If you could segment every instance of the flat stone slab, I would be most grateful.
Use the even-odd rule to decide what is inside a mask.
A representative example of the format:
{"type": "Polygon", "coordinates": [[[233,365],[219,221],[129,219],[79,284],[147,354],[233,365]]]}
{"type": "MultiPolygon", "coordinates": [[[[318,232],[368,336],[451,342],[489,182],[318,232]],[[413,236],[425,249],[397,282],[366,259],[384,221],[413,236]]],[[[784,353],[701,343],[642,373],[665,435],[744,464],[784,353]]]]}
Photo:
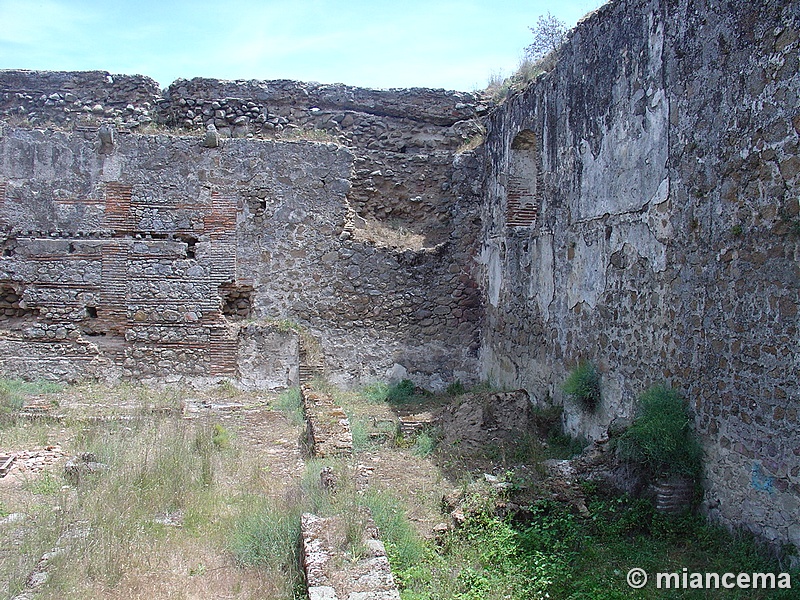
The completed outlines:
{"type": "Polygon", "coordinates": [[[0,455],[0,478],[4,477],[8,473],[16,459],[16,455],[0,455]]]}

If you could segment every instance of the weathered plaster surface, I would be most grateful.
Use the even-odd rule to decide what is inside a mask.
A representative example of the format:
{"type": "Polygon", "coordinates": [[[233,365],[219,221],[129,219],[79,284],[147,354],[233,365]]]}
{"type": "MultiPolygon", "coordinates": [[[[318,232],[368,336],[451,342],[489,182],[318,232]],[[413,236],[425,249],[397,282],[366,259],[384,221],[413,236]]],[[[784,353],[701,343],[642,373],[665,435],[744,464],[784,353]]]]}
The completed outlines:
{"type": "Polygon", "coordinates": [[[613,420],[631,418],[636,397],[652,384],[665,382],[679,389],[691,403],[708,456],[706,510],[725,523],[745,525],[772,541],[797,543],[796,511],[800,494],[799,392],[797,387],[800,274],[798,223],[800,116],[798,61],[800,18],[797,6],[772,2],[713,2],[639,0],[607,4],[574,29],[553,71],[496,110],[488,120],[488,159],[481,263],[487,308],[481,353],[484,376],[502,385],[525,387],[537,403],[564,404],[567,430],[599,438],[613,420]],[[526,227],[508,226],[509,172],[514,169],[514,139],[522,132],[538,140],[541,200],[537,221],[526,227]],[[603,404],[595,414],[587,414],[562,393],[561,382],[579,360],[592,360],[602,371],[603,404]]]}

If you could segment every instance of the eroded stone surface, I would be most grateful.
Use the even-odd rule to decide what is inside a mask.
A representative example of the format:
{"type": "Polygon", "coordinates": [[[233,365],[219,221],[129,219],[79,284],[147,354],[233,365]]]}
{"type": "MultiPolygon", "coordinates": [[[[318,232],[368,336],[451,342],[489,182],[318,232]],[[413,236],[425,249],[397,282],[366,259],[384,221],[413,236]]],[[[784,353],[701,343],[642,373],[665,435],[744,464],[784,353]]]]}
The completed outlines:
{"type": "Polygon", "coordinates": [[[399,600],[400,596],[393,578],[383,543],[378,538],[377,529],[368,517],[364,541],[365,554],[357,561],[347,560],[342,549],[344,541],[340,536],[341,528],[340,519],[335,517],[323,518],[306,512],[302,517],[301,522],[304,563],[309,594],[311,599],[328,600],[344,599],[349,600],[399,600]]]}
{"type": "Polygon", "coordinates": [[[68,380],[97,377],[161,380],[236,378],[253,387],[284,387],[299,382],[296,333],[301,329],[319,341],[322,364],[336,382],[378,379],[399,362],[418,383],[434,388],[475,377],[482,302],[469,259],[477,236],[479,162],[474,153],[457,155],[458,147],[481,129],[476,117],[486,110],[472,94],[434,90],[380,91],[294,82],[179,80],[162,97],[150,79],[97,72],[67,73],[0,71],[0,114],[7,123],[0,138],[0,219],[6,230],[0,279],[0,353],[15,358],[0,365],[8,373],[68,380]],[[208,127],[217,128],[218,142],[206,143],[208,127]],[[64,128],[67,133],[30,129],[44,125],[64,128]],[[263,365],[250,360],[255,356],[276,357],[263,365]],[[274,321],[292,326],[269,331],[274,321]]]}
{"type": "Polygon", "coordinates": [[[532,435],[534,428],[531,419],[531,402],[528,394],[524,389],[511,392],[468,394],[460,397],[442,410],[436,422],[441,428],[444,443],[455,447],[464,452],[471,452],[491,446],[518,443],[521,436],[532,435]]]}
{"type": "Polygon", "coordinates": [[[313,389],[311,385],[302,385],[301,390],[304,412],[307,424],[307,430],[313,456],[320,458],[352,455],[353,449],[353,440],[348,417],[341,407],[335,405],[330,395],[313,389]]]}
{"type": "Polygon", "coordinates": [[[87,377],[128,377],[149,380],[251,376],[253,386],[296,383],[294,353],[299,330],[319,340],[326,373],[335,384],[384,379],[402,373],[432,390],[482,377],[530,392],[534,404],[564,404],[567,430],[598,439],[616,417],[631,417],[636,396],[649,385],[665,381],[690,398],[707,451],[708,513],[726,523],[746,525],[773,542],[797,541],[796,513],[800,505],[797,387],[798,243],[800,144],[797,10],[787,2],[626,0],[606,4],[573,30],[552,71],[495,110],[486,121],[486,146],[460,155],[457,146],[479,132],[485,108],[473,94],[427,90],[377,91],[292,82],[178,80],[163,97],[152,79],[99,73],[0,72],[0,221],[4,236],[0,266],[0,368],[6,375],[75,380],[87,377]],[[603,403],[590,415],[564,397],[560,384],[578,360],[593,360],[602,372],[603,403]],[[261,351],[283,358],[258,366],[246,357],[261,351]],[[219,129],[220,143],[202,145],[209,125],[219,129]],[[170,134],[138,135],[155,121],[170,134]],[[268,333],[266,320],[284,323],[268,333]],[[305,135],[324,142],[289,141],[305,135]]]}
{"type": "Polygon", "coordinates": [[[790,540],[800,497],[797,366],[800,283],[798,223],[800,182],[795,166],[800,140],[796,126],[800,85],[797,56],[800,22],[796,7],[769,1],[697,4],[690,1],[632,0],[606,4],[574,29],[553,70],[497,109],[488,119],[486,196],[483,207],[482,284],[488,298],[482,350],[484,376],[500,385],[526,388],[536,405],[563,404],[568,432],[600,439],[614,420],[633,417],[636,397],[651,385],[664,382],[681,391],[692,404],[706,451],[707,511],[729,525],[743,524],[774,542],[790,540]],[[592,360],[601,371],[602,401],[597,411],[589,414],[564,394],[561,385],[570,370],[581,360],[592,360]],[[522,188],[535,190],[537,220],[524,227],[513,225],[515,195],[522,188]],[[525,188],[517,179],[536,180],[525,188]]]}

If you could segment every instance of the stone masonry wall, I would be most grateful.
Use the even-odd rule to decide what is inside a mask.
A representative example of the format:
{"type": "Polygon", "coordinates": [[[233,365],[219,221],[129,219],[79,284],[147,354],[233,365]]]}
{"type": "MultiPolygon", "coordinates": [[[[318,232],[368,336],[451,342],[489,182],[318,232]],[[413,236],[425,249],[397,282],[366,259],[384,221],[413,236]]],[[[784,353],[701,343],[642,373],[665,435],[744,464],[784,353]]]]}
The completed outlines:
{"type": "Polygon", "coordinates": [[[373,90],[292,82],[177,81],[162,96],[150,79],[106,74],[0,71],[4,121],[0,178],[6,199],[1,210],[7,250],[0,282],[7,320],[7,350],[2,353],[5,372],[72,379],[99,374],[160,378],[236,376],[254,386],[297,383],[299,352],[295,331],[304,330],[317,339],[331,378],[344,383],[398,375],[432,388],[475,377],[482,303],[470,266],[479,225],[478,159],[474,153],[457,154],[458,146],[480,131],[477,112],[486,110],[473,95],[437,90],[373,90]],[[205,126],[215,124],[224,141],[217,149],[202,146],[205,126]],[[265,345],[282,358],[265,367],[249,356],[265,345]],[[135,124],[128,113],[147,117],[135,124]],[[262,328],[277,322],[276,334],[262,328]],[[70,356],[80,349],[82,363],[70,356]]]}
{"type": "Polygon", "coordinates": [[[157,83],[149,77],[138,75],[112,75],[103,71],[71,72],[30,71],[26,70],[5,70],[0,78],[0,116],[15,125],[39,126],[53,123],[71,128],[96,127],[101,122],[113,122],[118,127],[130,130],[149,126],[158,120],[158,103],[163,101],[157,83]]]}
{"type": "Polygon", "coordinates": [[[481,263],[487,309],[482,350],[483,373],[497,383],[526,388],[538,402],[563,404],[569,430],[598,438],[613,420],[631,418],[636,397],[652,384],[667,382],[690,399],[706,451],[706,510],[727,524],[743,524],[770,540],[800,545],[800,436],[798,432],[798,310],[800,289],[798,195],[800,116],[798,61],[800,21],[797,5],[765,1],[634,0],[608,3],[573,30],[554,70],[495,111],[489,120],[487,138],[488,164],[481,263]],[[603,401],[596,414],[589,414],[563,396],[560,385],[579,360],[592,360],[601,370],[603,401]]]}

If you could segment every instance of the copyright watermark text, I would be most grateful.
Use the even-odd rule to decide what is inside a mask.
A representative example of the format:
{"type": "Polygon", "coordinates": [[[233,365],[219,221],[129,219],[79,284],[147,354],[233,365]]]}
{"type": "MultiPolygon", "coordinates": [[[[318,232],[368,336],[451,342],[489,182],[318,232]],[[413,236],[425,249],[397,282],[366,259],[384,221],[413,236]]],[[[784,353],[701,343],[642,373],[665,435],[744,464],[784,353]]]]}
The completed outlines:
{"type": "Polygon", "coordinates": [[[628,584],[631,588],[638,589],[644,588],[650,581],[654,581],[656,589],[787,589],[791,589],[791,575],[787,573],[704,573],[690,572],[686,567],[678,572],[660,572],[653,574],[652,579],[644,569],[638,568],[633,568],[628,571],[626,579],[628,584]]]}

